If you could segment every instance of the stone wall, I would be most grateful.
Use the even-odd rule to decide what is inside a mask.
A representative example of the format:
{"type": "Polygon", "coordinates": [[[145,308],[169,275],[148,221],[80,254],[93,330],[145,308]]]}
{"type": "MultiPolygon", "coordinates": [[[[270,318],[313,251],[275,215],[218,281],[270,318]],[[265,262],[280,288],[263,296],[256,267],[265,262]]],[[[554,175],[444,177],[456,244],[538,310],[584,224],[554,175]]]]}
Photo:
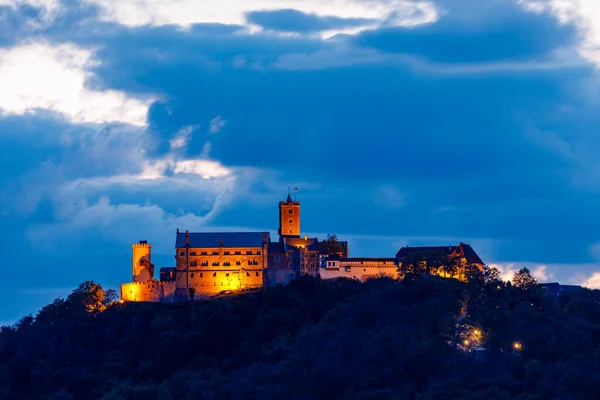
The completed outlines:
{"type": "Polygon", "coordinates": [[[134,282],[126,283],[121,285],[121,300],[125,301],[148,302],[169,302],[173,300],[176,288],[176,282],[164,282],[153,280],[154,281],[140,282],[134,282]]]}

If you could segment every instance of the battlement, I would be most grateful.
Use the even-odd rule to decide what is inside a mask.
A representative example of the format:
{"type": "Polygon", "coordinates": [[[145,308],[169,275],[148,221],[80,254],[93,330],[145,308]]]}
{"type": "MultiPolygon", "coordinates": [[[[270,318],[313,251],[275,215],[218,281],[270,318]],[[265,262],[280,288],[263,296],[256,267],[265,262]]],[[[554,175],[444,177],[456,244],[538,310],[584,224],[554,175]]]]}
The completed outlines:
{"type": "Polygon", "coordinates": [[[136,243],[132,244],[132,247],[152,247],[152,245],[147,243],[136,243]]]}

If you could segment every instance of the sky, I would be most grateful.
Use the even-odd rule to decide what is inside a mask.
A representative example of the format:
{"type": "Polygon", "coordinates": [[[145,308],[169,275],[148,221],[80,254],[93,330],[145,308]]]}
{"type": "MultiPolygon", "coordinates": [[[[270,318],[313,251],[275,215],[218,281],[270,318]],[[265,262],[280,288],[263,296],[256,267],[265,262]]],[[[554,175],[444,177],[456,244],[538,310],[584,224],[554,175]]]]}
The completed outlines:
{"type": "Polygon", "coordinates": [[[393,257],[401,246],[471,244],[487,264],[497,266],[507,279],[517,270],[527,266],[539,280],[600,288],[600,7],[598,0],[242,0],[0,0],[0,324],[11,324],[89,279],[114,289],[131,279],[131,243],[148,239],[156,267],[173,266],[176,229],[195,231],[271,231],[275,237],[278,220],[277,203],[295,186],[302,205],[302,234],[324,238],[330,232],[349,242],[351,256],[393,257]]]}

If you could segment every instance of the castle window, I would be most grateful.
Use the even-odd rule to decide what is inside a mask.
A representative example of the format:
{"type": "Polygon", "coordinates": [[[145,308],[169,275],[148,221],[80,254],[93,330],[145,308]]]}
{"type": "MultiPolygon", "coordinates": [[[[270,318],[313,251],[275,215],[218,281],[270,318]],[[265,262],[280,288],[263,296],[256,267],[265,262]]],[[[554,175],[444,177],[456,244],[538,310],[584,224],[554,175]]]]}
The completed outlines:
{"type": "Polygon", "coordinates": [[[219,266],[219,262],[218,261],[214,261],[212,264],[212,266],[219,266]]]}
{"type": "Polygon", "coordinates": [[[208,255],[208,252],[207,251],[203,251],[202,250],[201,255],[208,255]]]}
{"type": "Polygon", "coordinates": [[[213,250],[212,255],[219,255],[219,252],[218,251],[214,251],[213,250]]]}
{"type": "Polygon", "coordinates": [[[230,252],[228,251],[224,251],[224,255],[230,255],[230,252]]]}
{"type": "Polygon", "coordinates": [[[194,273],[191,273],[191,278],[194,278],[194,273]]]}
{"type": "Polygon", "coordinates": [[[200,276],[201,279],[203,277],[203,273],[200,273],[199,277],[200,276]]]}
{"type": "Polygon", "coordinates": [[[257,253],[257,255],[261,255],[261,251],[257,251],[256,255],[257,253]]]}
{"type": "Polygon", "coordinates": [[[260,272],[256,272],[256,276],[260,276],[260,272]]]}
{"type": "Polygon", "coordinates": [[[230,266],[230,262],[225,262],[224,261],[223,266],[230,266]]]}
{"type": "Polygon", "coordinates": [[[289,233],[292,233],[292,230],[290,229],[289,233]]]}
{"type": "Polygon", "coordinates": [[[280,265],[280,256],[274,256],[273,259],[274,263],[278,265],[279,263],[280,265]]]}
{"type": "Polygon", "coordinates": [[[293,223],[293,220],[291,219],[290,218],[288,222],[291,224],[293,223]]]}
{"type": "Polygon", "coordinates": [[[184,256],[185,255],[185,251],[184,253],[183,251],[179,253],[180,256],[184,256]]]}
{"type": "Polygon", "coordinates": [[[197,266],[197,261],[191,261],[190,264],[190,266],[197,266]]]}
{"type": "Polygon", "coordinates": [[[253,263],[253,265],[258,265],[258,261],[256,260],[254,260],[253,263]]]}
{"type": "Polygon", "coordinates": [[[213,274],[213,277],[216,277],[217,275],[217,274],[215,271],[213,274]]]}
{"type": "Polygon", "coordinates": [[[247,276],[250,276],[250,274],[251,273],[247,272],[247,276]]]}
{"type": "Polygon", "coordinates": [[[252,265],[252,260],[248,260],[248,265],[252,265]]]}
{"type": "Polygon", "coordinates": [[[226,277],[230,276],[229,275],[229,273],[226,273],[226,277]]]}
{"type": "Polygon", "coordinates": [[[201,264],[201,266],[208,266],[208,261],[203,261],[201,264]]]}
{"type": "Polygon", "coordinates": [[[241,265],[241,261],[237,260],[239,261],[236,261],[236,265],[238,266],[241,265]]]}
{"type": "Polygon", "coordinates": [[[241,251],[235,251],[236,256],[237,255],[241,255],[241,251]]]}
{"type": "Polygon", "coordinates": [[[191,257],[192,256],[196,256],[196,252],[194,251],[195,252],[190,252],[191,257]]]}
{"type": "Polygon", "coordinates": [[[288,213],[291,214],[293,214],[293,209],[289,208],[291,209],[288,209],[288,213]]]}
{"type": "Polygon", "coordinates": [[[246,251],[246,255],[252,255],[252,251],[246,251]]]}

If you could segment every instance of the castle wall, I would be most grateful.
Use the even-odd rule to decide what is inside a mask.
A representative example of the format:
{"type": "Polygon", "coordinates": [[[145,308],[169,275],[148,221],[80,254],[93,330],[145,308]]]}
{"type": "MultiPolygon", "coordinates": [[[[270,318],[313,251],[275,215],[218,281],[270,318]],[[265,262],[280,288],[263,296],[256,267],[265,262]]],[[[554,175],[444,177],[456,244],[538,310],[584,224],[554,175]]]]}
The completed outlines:
{"type": "Polygon", "coordinates": [[[121,300],[125,301],[148,302],[167,302],[172,301],[176,288],[176,282],[164,282],[152,280],[154,281],[142,282],[134,282],[126,283],[121,285],[121,300]]]}
{"type": "Polygon", "coordinates": [[[266,286],[273,287],[279,284],[285,285],[294,280],[298,276],[296,272],[292,269],[272,268],[266,269],[266,286]]]}
{"type": "Polygon", "coordinates": [[[319,274],[322,279],[331,279],[343,277],[360,280],[362,283],[368,279],[386,276],[396,280],[399,276],[398,268],[393,261],[389,260],[385,261],[378,259],[330,260],[324,259],[324,264],[320,269],[319,274]]]}

